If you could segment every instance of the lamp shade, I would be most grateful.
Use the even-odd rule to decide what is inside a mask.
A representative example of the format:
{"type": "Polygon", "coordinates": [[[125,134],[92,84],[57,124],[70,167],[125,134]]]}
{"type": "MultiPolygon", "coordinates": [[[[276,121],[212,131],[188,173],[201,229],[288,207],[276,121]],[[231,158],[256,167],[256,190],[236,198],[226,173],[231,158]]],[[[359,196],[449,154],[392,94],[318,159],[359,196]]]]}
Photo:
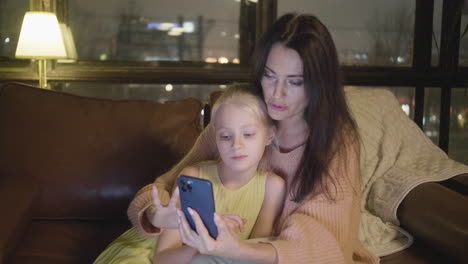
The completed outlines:
{"type": "Polygon", "coordinates": [[[68,59],[71,60],[76,60],[78,57],[76,47],[74,41],[73,35],[71,29],[66,25],[62,23],[60,23],[60,27],[64,42],[68,59]]]}
{"type": "Polygon", "coordinates": [[[54,59],[66,58],[67,54],[58,21],[54,13],[46,12],[26,12],[23,22],[18,42],[16,53],[16,58],[54,59]]]}

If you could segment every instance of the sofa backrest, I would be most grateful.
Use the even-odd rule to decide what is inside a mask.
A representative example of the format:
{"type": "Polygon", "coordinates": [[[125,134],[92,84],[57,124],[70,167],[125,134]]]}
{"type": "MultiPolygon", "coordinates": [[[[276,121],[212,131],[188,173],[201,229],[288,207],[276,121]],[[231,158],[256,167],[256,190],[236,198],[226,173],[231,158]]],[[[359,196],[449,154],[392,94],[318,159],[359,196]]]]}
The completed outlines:
{"type": "Polygon", "coordinates": [[[0,87],[0,177],[22,177],[35,178],[40,182],[42,190],[33,217],[46,218],[105,218],[126,217],[126,210],[135,193],[143,186],[152,182],[156,177],[169,169],[190,149],[200,132],[200,114],[203,104],[199,101],[192,98],[165,104],[139,100],[116,100],[89,98],[36,88],[10,82],[0,87]]]}

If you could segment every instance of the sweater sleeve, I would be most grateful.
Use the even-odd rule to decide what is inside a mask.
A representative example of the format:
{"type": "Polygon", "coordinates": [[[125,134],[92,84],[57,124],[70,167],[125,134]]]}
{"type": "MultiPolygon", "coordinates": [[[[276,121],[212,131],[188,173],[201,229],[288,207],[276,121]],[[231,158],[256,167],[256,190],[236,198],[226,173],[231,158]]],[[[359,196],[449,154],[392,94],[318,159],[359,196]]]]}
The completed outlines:
{"type": "Polygon", "coordinates": [[[152,237],[157,235],[160,233],[160,229],[152,225],[145,216],[145,210],[151,210],[153,214],[156,210],[151,193],[152,186],[157,186],[162,206],[163,205],[168,205],[170,198],[170,193],[173,189],[175,180],[182,170],[184,168],[201,161],[215,159],[217,155],[217,152],[215,140],[215,133],[213,125],[210,123],[202,132],[189,152],[185,157],[168,172],[158,177],[154,183],[146,186],[139,190],[131,202],[127,211],[128,218],[137,231],[144,237],[152,237]]]}
{"type": "Polygon", "coordinates": [[[333,180],[333,185],[330,181],[326,186],[330,192],[333,199],[329,199],[325,194],[321,193],[299,204],[293,202],[288,199],[285,204],[285,210],[280,233],[278,240],[271,242],[277,253],[279,264],[289,263],[378,263],[378,259],[362,247],[358,239],[360,204],[360,189],[359,148],[358,143],[346,148],[345,154],[337,155],[332,161],[330,168],[330,175],[333,180]]]}

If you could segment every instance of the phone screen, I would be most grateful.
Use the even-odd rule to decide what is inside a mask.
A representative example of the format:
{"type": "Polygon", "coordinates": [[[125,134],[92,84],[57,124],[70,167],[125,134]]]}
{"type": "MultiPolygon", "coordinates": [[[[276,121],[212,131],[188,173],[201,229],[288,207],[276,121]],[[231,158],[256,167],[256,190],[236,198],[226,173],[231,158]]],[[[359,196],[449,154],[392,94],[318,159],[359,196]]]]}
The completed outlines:
{"type": "Polygon", "coordinates": [[[218,234],[217,228],[214,222],[215,205],[214,202],[212,185],[210,181],[184,175],[181,175],[177,180],[180,195],[181,207],[193,231],[196,231],[195,225],[192,218],[187,209],[189,207],[196,211],[200,216],[211,237],[216,238],[218,234]]]}

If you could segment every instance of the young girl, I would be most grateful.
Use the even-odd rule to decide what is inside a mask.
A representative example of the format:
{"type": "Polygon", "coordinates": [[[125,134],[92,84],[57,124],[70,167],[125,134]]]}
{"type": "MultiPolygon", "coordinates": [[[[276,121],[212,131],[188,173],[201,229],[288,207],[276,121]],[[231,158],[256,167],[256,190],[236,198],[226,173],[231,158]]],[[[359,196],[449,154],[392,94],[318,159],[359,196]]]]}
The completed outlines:
{"type": "MultiPolygon", "coordinates": [[[[205,161],[185,168],[178,174],[206,179],[212,181],[216,210],[215,222],[219,217],[232,226],[231,231],[242,239],[272,236],[273,224],[281,211],[286,189],[284,180],[268,170],[267,158],[265,156],[265,147],[271,143],[274,136],[274,125],[268,114],[265,104],[260,97],[256,96],[245,86],[233,84],[229,87],[217,101],[212,111],[212,120],[215,131],[217,152],[218,156],[217,160],[205,161]],[[235,231],[244,231],[239,233],[235,231]]],[[[151,259],[156,263],[188,263],[199,253],[196,249],[183,245],[178,229],[164,229],[158,238],[148,238],[142,237],[132,228],[117,239],[99,256],[95,263],[151,263],[151,259]]],[[[174,205],[178,199],[178,190],[176,189],[170,203],[174,205]]],[[[153,195],[159,195],[153,187],[153,195]]]]}
{"type": "MultiPolygon", "coordinates": [[[[274,135],[273,124],[268,115],[264,102],[258,97],[240,86],[233,85],[217,100],[212,112],[212,118],[216,136],[216,144],[220,160],[203,162],[198,165],[184,168],[180,174],[211,180],[213,185],[216,213],[215,220],[219,215],[228,214],[237,215],[246,220],[243,232],[238,234],[242,239],[271,236],[274,221],[280,213],[285,193],[284,179],[268,171],[264,153],[265,147],[271,143],[274,135]]],[[[154,257],[154,263],[188,263],[197,254],[197,250],[181,244],[182,242],[178,229],[164,229],[161,234],[154,257]]]]}

